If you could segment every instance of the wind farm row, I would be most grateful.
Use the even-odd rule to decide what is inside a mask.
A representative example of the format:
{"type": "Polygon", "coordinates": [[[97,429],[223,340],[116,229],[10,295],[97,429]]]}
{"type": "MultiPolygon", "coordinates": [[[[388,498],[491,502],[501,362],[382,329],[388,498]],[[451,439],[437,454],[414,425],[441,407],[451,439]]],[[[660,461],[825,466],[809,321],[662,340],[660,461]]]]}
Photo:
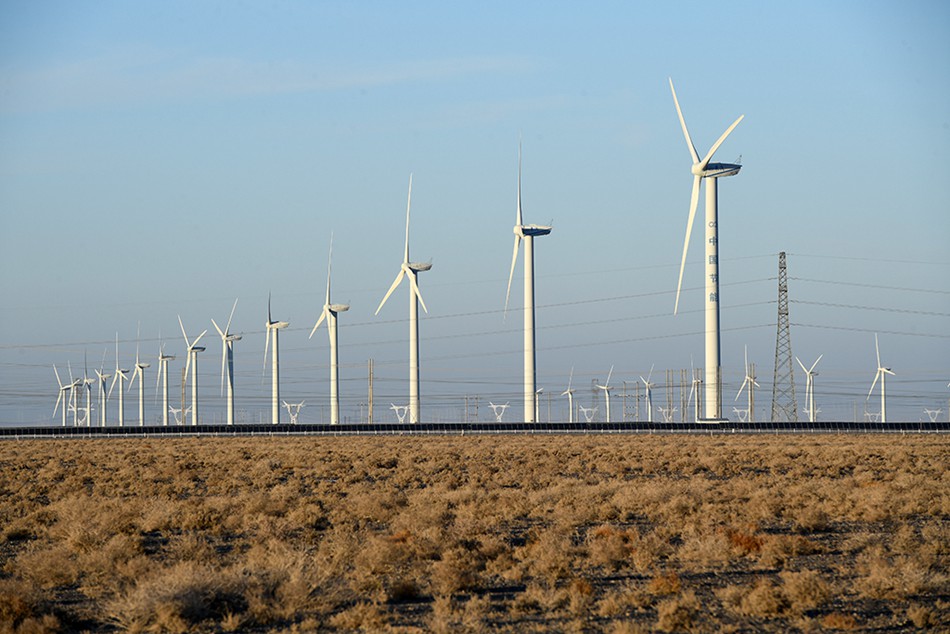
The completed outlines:
{"type": "MultiPolygon", "coordinates": [[[[723,410],[723,384],[721,352],[718,179],[738,175],[741,164],[713,162],[715,153],[743,120],[744,114],[731,123],[703,157],[694,146],[672,80],[668,83],[691,161],[692,189],[672,314],[680,313],[680,295],[701,189],[705,189],[704,242],[704,318],[705,358],[701,370],[691,369],[687,404],[694,422],[717,422],[726,420],[723,410]]],[[[535,424],[541,420],[536,347],[535,238],[550,235],[553,226],[526,223],[522,207],[522,154],[519,142],[516,211],[513,246],[505,302],[507,314],[519,255],[523,256],[523,341],[522,422],[535,424]]],[[[118,386],[115,424],[126,426],[124,395],[138,382],[138,425],[145,425],[145,371],[151,365],[141,361],[137,344],[132,370],[121,368],[118,338],[116,334],[114,371],[107,373],[101,365],[92,379],[85,368],[82,377],[65,379],[54,365],[59,390],[53,416],[59,414],[63,427],[68,424],[67,412],[72,412],[74,425],[92,426],[92,385],[98,385],[98,425],[113,424],[107,414],[108,402],[118,386]],[[81,392],[85,391],[85,406],[79,404],[81,392]]],[[[391,404],[398,419],[415,424],[424,422],[420,389],[420,357],[419,306],[428,313],[420,288],[419,273],[431,270],[433,264],[410,259],[410,227],[413,179],[409,174],[403,257],[395,278],[374,312],[378,315],[405,278],[408,287],[409,317],[408,393],[404,404],[391,404]]],[[[199,409],[198,368],[199,354],[207,350],[201,343],[208,329],[193,337],[197,329],[189,331],[179,315],[178,322],[185,345],[184,375],[189,379],[190,405],[175,409],[169,403],[169,363],[177,358],[166,353],[163,342],[158,358],[156,389],[162,392],[161,425],[172,423],[197,425],[202,422],[199,409]]],[[[325,322],[329,341],[329,424],[343,423],[340,400],[339,315],[349,310],[349,304],[334,303],[331,297],[333,238],[331,233],[324,304],[310,334],[311,339],[325,322]]],[[[281,400],[280,333],[290,322],[274,319],[269,296],[265,326],[264,374],[271,378],[269,423],[281,424],[283,408],[295,422],[303,403],[288,403],[281,400]]],[[[235,345],[243,337],[230,331],[237,304],[236,299],[223,329],[212,318],[211,322],[221,341],[221,397],[226,399],[226,424],[236,423],[234,369],[235,345]]],[[[746,353],[743,381],[735,400],[746,394],[747,408],[733,408],[740,419],[755,420],[755,389],[760,387],[746,353]]],[[[819,409],[815,385],[820,356],[809,367],[796,359],[806,378],[804,410],[810,422],[816,422],[819,409]]],[[[868,396],[880,385],[880,422],[887,423],[886,377],[895,373],[883,365],[876,334],[877,369],[868,396]]],[[[559,395],[569,400],[567,422],[574,423],[579,414],[590,423],[597,413],[593,403],[590,408],[574,403],[573,368],[566,389],[559,395]]],[[[638,378],[643,387],[647,421],[659,419],[653,405],[652,371],[638,378]]],[[[605,382],[593,386],[603,397],[603,416],[611,423],[612,366],[605,382]]],[[[499,423],[505,415],[510,404],[489,402],[499,423]]],[[[656,409],[666,421],[672,416],[661,407],[656,409]]]]}

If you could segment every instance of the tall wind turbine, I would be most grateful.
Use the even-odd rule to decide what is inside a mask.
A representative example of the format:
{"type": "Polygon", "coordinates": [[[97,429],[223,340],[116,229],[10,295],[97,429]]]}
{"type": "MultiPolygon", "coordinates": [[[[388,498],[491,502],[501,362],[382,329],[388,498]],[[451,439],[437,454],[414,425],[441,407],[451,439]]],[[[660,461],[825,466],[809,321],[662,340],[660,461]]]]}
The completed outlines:
{"type": "Polygon", "coordinates": [[[233,356],[233,343],[242,339],[241,335],[234,335],[230,333],[229,329],[238,300],[237,298],[234,303],[226,326],[223,331],[212,318],[212,323],[222,340],[222,362],[221,371],[222,393],[224,389],[225,376],[227,376],[227,425],[234,425],[234,401],[233,356]]]}
{"type": "Polygon", "coordinates": [[[748,363],[747,346],[745,349],[745,375],[744,380],[738,392],[735,400],[737,401],[743,390],[747,390],[748,404],[748,421],[755,422],[755,417],[754,413],[755,409],[754,391],[759,385],[756,381],[754,366],[748,363]]]}
{"type": "Polygon", "coordinates": [[[569,384],[566,390],[560,394],[563,396],[568,396],[569,402],[569,423],[574,423],[574,406],[573,395],[576,390],[572,388],[573,365],[569,377],[569,384]]]}
{"type": "Polygon", "coordinates": [[[272,361],[272,402],[271,411],[273,424],[280,424],[280,416],[279,379],[279,339],[278,334],[280,330],[289,326],[289,322],[283,321],[273,321],[271,314],[271,297],[269,293],[268,302],[268,313],[266,325],[266,338],[264,356],[264,367],[266,371],[266,363],[268,348],[273,338],[272,361]]]}
{"type": "Polygon", "coordinates": [[[332,247],[333,237],[331,232],[329,253],[325,304],[321,314],[310,334],[310,339],[324,320],[326,320],[330,347],[330,392],[331,424],[340,424],[339,405],[339,394],[338,383],[339,379],[338,356],[337,316],[339,312],[345,312],[351,307],[347,304],[331,304],[330,293],[332,261],[332,247]]]}
{"type": "Polygon", "coordinates": [[[106,386],[107,381],[112,375],[109,373],[103,373],[106,351],[104,350],[103,358],[99,369],[95,370],[97,378],[98,388],[99,413],[100,427],[106,427],[107,415],[107,409],[106,386]]]}
{"type": "Polygon", "coordinates": [[[418,286],[417,274],[431,269],[432,263],[409,262],[409,226],[411,202],[412,174],[410,174],[406,219],[406,233],[404,257],[400,270],[390,288],[384,297],[376,311],[376,316],[389,297],[399,285],[404,277],[408,278],[410,284],[409,295],[409,358],[409,407],[410,423],[419,423],[421,418],[421,409],[419,389],[419,354],[418,331],[418,304],[422,305],[423,310],[427,313],[427,309],[418,286]]]}
{"type": "Polygon", "coordinates": [[[168,426],[169,421],[168,384],[168,362],[177,358],[173,355],[166,355],[164,351],[164,343],[160,343],[159,364],[159,370],[157,378],[156,390],[161,382],[162,387],[162,422],[163,426],[168,426]]]}
{"type": "Polygon", "coordinates": [[[652,395],[652,389],[656,385],[650,381],[652,374],[653,367],[651,364],[651,368],[647,378],[645,379],[640,375],[640,379],[643,383],[645,387],[645,393],[647,409],[647,422],[653,422],[652,395]]]}
{"type": "Polygon", "coordinates": [[[805,396],[806,402],[806,407],[809,417],[809,422],[814,423],[818,417],[816,417],[817,411],[815,407],[814,386],[814,377],[818,375],[818,372],[814,370],[823,355],[819,356],[809,369],[805,367],[797,356],[796,360],[802,369],[806,374],[806,392],[805,396]]]}
{"type": "Polygon", "coordinates": [[[742,165],[726,163],[710,163],[715,152],[744,117],[740,116],[719,138],[706,155],[701,160],[690,136],[671,79],[670,85],[678,116],[692,160],[691,172],[693,176],[693,182],[688,220],[678,280],[674,314],[678,313],[678,304],[689,243],[698,202],[700,185],[705,178],[706,191],[705,224],[706,228],[705,243],[705,369],[706,375],[705,390],[706,414],[713,420],[721,420],[721,380],[719,299],[718,230],[717,182],[719,178],[737,175],[742,165]]]}
{"type": "Polygon", "coordinates": [[[879,348],[878,337],[877,332],[875,335],[875,344],[877,359],[877,370],[874,381],[869,391],[867,399],[870,397],[879,378],[880,379],[881,389],[881,422],[886,424],[886,406],[885,377],[887,374],[896,375],[890,368],[884,367],[881,363],[879,348]]]}
{"type": "Polygon", "coordinates": [[[97,381],[88,376],[88,366],[86,358],[86,354],[84,351],[84,373],[80,383],[83,386],[85,394],[84,423],[87,427],[91,427],[91,385],[97,381]]]}
{"type": "Polygon", "coordinates": [[[185,369],[185,375],[187,376],[189,369],[191,370],[191,409],[192,425],[197,425],[199,420],[198,411],[198,378],[197,371],[198,353],[205,351],[207,348],[197,345],[198,341],[206,334],[207,330],[205,330],[192,341],[190,341],[183,326],[182,321],[179,314],[178,319],[185,342],[188,356],[185,369]]]}
{"type": "Polygon", "coordinates": [[[505,312],[507,310],[512,280],[521,241],[524,240],[524,405],[524,414],[525,422],[537,422],[534,405],[536,386],[535,313],[534,278],[534,252],[533,241],[535,237],[551,234],[552,226],[527,225],[523,223],[521,186],[522,174],[522,157],[521,146],[519,142],[517,203],[516,210],[516,223],[513,229],[515,235],[513,253],[506,297],[505,312]]]}
{"type": "Polygon", "coordinates": [[[137,333],[136,350],[136,359],[132,377],[129,383],[129,391],[137,377],[139,381],[139,394],[138,405],[139,425],[143,427],[145,422],[144,395],[144,369],[150,367],[150,364],[140,362],[139,355],[139,348],[138,335],[137,333]]]}
{"type": "Polygon", "coordinates": [[[67,410],[72,399],[72,392],[78,384],[75,380],[67,384],[63,384],[54,363],[53,367],[59,388],[58,396],[53,414],[54,415],[62,402],[62,423],[63,427],[67,427],[67,410]]]}
{"type": "Polygon", "coordinates": [[[597,388],[603,390],[605,399],[606,415],[606,422],[609,423],[611,422],[610,417],[610,390],[613,389],[609,387],[609,381],[612,375],[613,366],[612,365],[608,374],[607,380],[604,385],[596,385],[597,388]]]}
{"type": "Polygon", "coordinates": [[[116,353],[116,367],[113,375],[113,379],[108,396],[111,397],[111,393],[115,386],[117,381],[119,382],[118,403],[118,426],[124,426],[124,397],[123,382],[128,380],[128,370],[120,368],[119,362],[118,343],[118,335],[116,332],[116,341],[115,345],[116,353]]]}

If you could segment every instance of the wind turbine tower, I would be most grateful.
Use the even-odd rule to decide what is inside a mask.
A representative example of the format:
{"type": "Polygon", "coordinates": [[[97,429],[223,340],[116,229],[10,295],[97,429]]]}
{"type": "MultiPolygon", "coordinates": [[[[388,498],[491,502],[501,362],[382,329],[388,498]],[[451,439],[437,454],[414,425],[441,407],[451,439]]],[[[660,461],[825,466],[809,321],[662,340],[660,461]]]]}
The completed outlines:
{"type": "Polygon", "coordinates": [[[645,396],[647,412],[647,422],[653,422],[652,389],[656,385],[650,381],[652,374],[653,367],[651,364],[651,368],[647,378],[645,379],[640,375],[640,379],[643,383],[645,387],[645,396]]]}
{"type": "Polygon", "coordinates": [[[569,402],[569,423],[574,423],[574,404],[573,395],[576,390],[572,388],[573,365],[572,366],[569,379],[569,384],[566,390],[560,394],[563,396],[568,396],[569,402]]]}
{"type": "Polygon", "coordinates": [[[116,351],[116,368],[113,377],[113,381],[110,387],[109,396],[110,397],[117,381],[119,382],[118,403],[118,426],[124,426],[124,399],[123,382],[128,380],[128,370],[120,368],[119,362],[118,345],[118,336],[116,333],[116,341],[115,345],[116,351]]]}
{"type": "Polygon", "coordinates": [[[705,180],[706,197],[705,208],[705,367],[706,374],[705,389],[706,414],[713,420],[722,420],[721,403],[720,314],[719,305],[718,224],[717,183],[719,178],[737,175],[741,168],[739,164],[710,162],[715,152],[745,116],[740,116],[719,138],[706,155],[701,159],[690,137],[671,79],[670,86],[678,116],[692,160],[691,172],[694,177],[674,310],[675,315],[678,311],[678,304],[689,243],[698,202],[700,185],[705,180]]]}
{"type": "Polygon", "coordinates": [[[191,408],[192,426],[197,425],[199,420],[198,411],[198,388],[197,373],[198,353],[205,351],[206,347],[197,346],[198,341],[207,333],[206,329],[191,342],[186,333],[180,315],[178,317],[181,329],[186,345],[188,356],[183,376],[187,376],[189,369],[191,370],[191,408]]]}
{"type": "Polygon", "coordinates": [[[408,278],[410,286],[409,291],[409,411],[410,423],[419,423],[421,419],[420,386],[419,375],[418,306],[422,305],[423,310],[428,313],[418,285],[417,274],[432,269],[432,263],[409,262],[409,227],[411,203],[412,175],[410,173],[409,184],[409,191],[407,200],[406,229],[404,259],[401,265],[400,270],[376,311],[377,316],[389,297],[399,285],[404,277],[408,278]]]}
{"type": "Polygon", "coordinates": [[[242,339],[241,335],[234,335],[230,333],[229,329],[238,300],[237,298],[233,305],[228,321],[223,331],[212,318],[212,323],[222,340],[222,362],[221,371],[222,393],[224,389],[225,376],[227,384],[227,425],[234,425],[234,389],[233,366],[233,343],[242,339]]]}
{"type": "Polygon", "coordinates": [[[111,374],[103,372],[104,368],[104,363],[106,351],[104,350],[103,358],[99,369],[95,371],[97,377],[98,389],[99,411],[100,426],[106,428],[107,412],[106,383],[111,374]]]}
{"type": "Polygon", "coordinates": [[[333,237],[331,232],[325,303],[321,314],[310,334],[310,339],[324,320],[326,320],[329,339],[330,353],[330,394],[331,424],[336,425],[340,423],[339,404],[339,387],[338,342],[337,319],[338,313],[348,311],[350,307],[348,304],[331,304],[330,294],[332,261],[332,249],[333,237]]]}
{"type": "Polygon", "coordinates": [[[273,338],[272,359],[272,393],[271,412],[272,424],[280,424],[279,372],[279,330],[283,329],[289,326],[289,322],[283,321],[273,321],[271,314],[271,298],[269,293],[268,302],[268,313],[266,325],[266,337],[264,356],[264,367],[266,371],[266,363],[268,347],[273,338]]]}
{"type": "Polygon", "coordinates": [[[159,362],[159,371],[157,379],[157,389],[158,387],[158,381],[161,381],[162,386],[162,399],[163,407],[162,420],[163,426],[168,426],[169,421],[168,382],[168,362],[177,358],[173,355],[166,355],[164,352],[164,342],[160,346],[160,353],[158,358],[159,362]]]}
{"type": "Polygon", "coordinates": [[[138,406],[139,426],[144,426],[145,421],[144,394],[144,369],[150,367],[150,364],[140,362],[139,355],[139,344],[137,335],[136,350],[136,359],[132,377],[129,383],[129,391],[137,377],[139,382],[138,398],[138,406]]]}
{"type": "Polygon", "coordinates": [[[523,221],[522,204],[522,158],[521,145],[519,142],[517,204],[516,209],[516,223],[513,229],[515,237],[505,308],[506,313],[510,294],[511,284],[521,241],[524,240],[524,398],[524,414],[525,422],[538,422],[535,410],[536,376],[535,320],[534,267],[534,254],[533,241],[535,237],[549,235],[552,230],[552,226],[525,225],[523,221]]]}

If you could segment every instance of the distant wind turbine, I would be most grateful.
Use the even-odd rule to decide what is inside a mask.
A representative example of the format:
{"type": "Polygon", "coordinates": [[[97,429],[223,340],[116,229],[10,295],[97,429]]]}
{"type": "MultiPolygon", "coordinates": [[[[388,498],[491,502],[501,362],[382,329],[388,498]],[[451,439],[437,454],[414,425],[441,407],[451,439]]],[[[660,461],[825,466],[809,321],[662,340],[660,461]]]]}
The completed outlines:
{"type": "Polygon", "coordinates": [[[124,397],[123,382],[128,380],[128,370],[120,368],[118,346],[118,335],[116,332],[116,340],[115,344],[116,356],[116,367],[113,376],[113,380],[110,388],[108,397],[111,398],[111,394],[117,382],[119,382],[118,403],[118,426],[124,426],[124,397]]]}
{"type": "Polygon", "coordinates": [[[271,314],[271,298],[269,293],[268,300],[268,313],[266,325],[266,339],[264,355],[264,369],[266,372],[266,365],[268,348],[273,338],[272,359],[272,395],[271,408],[272,424],[280,424],[279,370],[279,339],[278,334],[280,330],[289,326],[289,322],[283,321],[273,321],[271,314]]]}
{"type": "Polygon", "coordinates": [[[524,414],[525,422],[538,422],[535,410],[536,375],[535,325],[534,260],[534,250],[533,245],[534,237],[548,235],[553,230],[551,226],[527,225],[523,223],[521,186],[522,170],[521,144],[519,142],[517,204],[516,209],[516,223],[513,229],[515,237],[505,307],[506,313],[510,294],[511,284],[521,242],[524,241],[524,369],[524,414]]]}
{"type": "Polygon", "coordinates": [[[129,392],[137,377],[139,384],[138,414],[139,418],[139,426],[144,426],[145,421],[144,394],[144,369],[150,367],[150,364],[140,362],[139,355],[139,335],[137,330],[136,351],[136,359],[132,377],[129,383],[129,392]]]}
{"type": "Polygon", "coordinates": [[[806,407],[809,417],[809,422],[814,423],[817,419],[817,411],[815,406],[814,383],[814,378],[818,373],[815,368],[823,355],[819,356],[810,368],[806,368],[797,356],[796,360],[802,369],[806,374],[806,392],[805,396],[806,402],[806,407]]]}
{"type": "Polygon", "coordinates": [[[609,423],[611,422],[610,415],[610,390],[613,389],[609,387],[609,381],[612,375],[613,366],[612,365],[608,374],[607,381],[602,385],[596,385],[597,389],[603,390],[604,394],[605,401],[606,415],[606,422],[609,423]]]}
{"type": "Polygon", "coordinates": [[[875,333],[875,344],[877,360],[877,369],[875,377],[868,394],[868,400],[879,378],[880,379],[881,405],[881,422],[886,424],[886,403],[885,378],[887,374],[896,375],[891,369],[883,366],[882,364],[879,350],[878,335],[875,333]]]}
{"type": "Polygon", "coordinates": [[[337,319],[338,313],[348,311],[350,307],[348,304],[331,304],[330,294],[332,261],[332,251],[333,237],[331,232],[329,253],[325,303],[320,316],[310,334],[310,339],[324,320],[326,320],[329,339],[330,353],[330,396],[331,418],[330,423],[335,425],[340,423],[339,404],[339,387],[338,342],[337,319]]]}
{"type": "Polygon", "coordinates": [[[735,401],[740,397],[743,390],[747,390],[748,405],[747,416],[747,420],[751,422],[755,421],[754,413],[755,409],[754,391],[759,385],[756,381],[754,364],[750,365],[748,361],[747,348],[745,346],[745,375],[744,380],[736,396],[735,401]]]}
{"type": "Polygon", "coordinates": [[[67,411],[69,403],[72,398],[72,392],[78,384],[76,380],[66,384],[63,383],[54,364],[53,367],[59,388],[58,396],[53,413],[54,417],[60,405],[62,402],[62,426],[67,427],[67,411]]]}
{"type": "Polygon", "coordinates": [[[104,350],[103,358],[99,369],[94,371],[97,377],[98,389],[99,413],[100,427],[106,427],[107,423],[107,408],[106,385],[107,381],[112,375],[109,373],[104,373],[104,363],[106,354],[106,350],[104,350]]]}
{"type": "Polygon", "coordinates": [[[233,365],[233,343],[242,339],[240,335],[232,335],[229,330],[238,299],[236,298],[224,330],[222,330],[212,317],[212,323],[222,340],[222,361],[221,370],[222,394],[224,390],[225,376],[227,384],[227,425],[234,425],[234,388],[233,365]]]}
{"type": "Polygon", "coordinates": [[[701,159],[690,137],[671,78],[669,82],[677,113],[692,160],[691,172],[693,176],[693,182],[687,226],[677,288],[674,314],[678,313],[678,305],[691,233],[698,203],[700,185],[705,180],[706,190],[705,225],[706,229],[705,252],[705,368],[706,375],[705,388],[706,415],[714,420],[722,420],[720,396],[721,380],[718,243],[717,179],[738,174],[742,165],[710,162],[715,152],[745,116],[740,116],[719,138],[706,155],[701,159]]]}
{"type": "Polygon", "coordinates": [[[168,399],[168,362],[177,358],[173,355],[166,355],[164,351],[164,342],[160,342],[159,365],[159,371],[157,375],[157,379],[156,390],[161,382],[162,388],[162,422],[163,426],[168,426],[170,409],[168,399]]]}
{"type": "Polygon", "coordinates": [[[178,319],[185,342],[188,356],[186,361],[185,374],[187,375],[190,367],[191,375],[191,418],[193,426],[197,425],[199,420],[198,411],[198,376],[197,371],[198,357],[198,353],[205,351],[207,348],[197,345],[198,341],[206,334],[207,330],[202,331],[193,341],[189,340],[179,314],[178,319]]]}
{"type": "Polygon", "coordinates": [[[569,384],[566,390],[560,394],[563,396],[568,396],[569,402],[569,423],[574,423],[574,406],[573,395],[576,390],[572,388],[573,365],[569,377],[569,384]]]}
{"type": "Polygon", "coordinates": [[[640,379],[643,383],[645,387],[645,393],[647,409],[647,422],[653,422],[652,390],[652,388],[656,385],[650,381],[652,376],[653,364],[647,377],[645,380],[640,374],[640,379]]]}
{"type": "Polygon", "coordinates": [[[417,280],[417,274],[432,269],[432,263],[409,262],[409,230],[412,182],[412,174],[410,174],[409,183],[409,192],[407,202],[405,243],[404,258],[399,271],[393,283],[381,302],[375,313],[377,315],[390,296],[399,285],[404,277],[408,278],[410,286],[409,295],[409,406],[410,423],[419,423],[421,419],[421,411],[419,377],[418,304],[422,305],[423,310],[427,313],[427,309],[421,295],[417,280]]]}

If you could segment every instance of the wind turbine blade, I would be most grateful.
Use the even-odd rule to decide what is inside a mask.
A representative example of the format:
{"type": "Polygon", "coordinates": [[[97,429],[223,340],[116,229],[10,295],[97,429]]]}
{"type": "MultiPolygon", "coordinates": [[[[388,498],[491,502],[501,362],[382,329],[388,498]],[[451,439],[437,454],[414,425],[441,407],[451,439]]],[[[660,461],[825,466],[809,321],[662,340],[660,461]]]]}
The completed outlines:
{"type": "Polygon", "coordinates": [[[68,360],[67,365],[69,373],[70,381],[71,384],[75,384],[75,379],[74,381],[73,375],[71,371],[71,366],[68,360]]]}
{"type": "Polygon", "coordinates": [[[311,332],[308,338],[312,338],[313,335],[327,316],[328,308],[325,307],[319,318],[316,323],[311,332]]]}
{"type": "Polygon", "coordinates": [[[698,175],[694,177],[693,187],[691,195],[690,208],[681,261],[674,310],[674,315],[678,313],[678,304],[680,295],[683,276],[690,238],[698,204],[699,192],[701,177],[698,175]]]}
{"type": "Polygon", "coordinates": [[[874,381],[873,381],[870,390],[869,388],[868,397],[869,399],[871,395],[877,382],[881,375],[880,371],[876,372],[876,373],[874,381]]]}
{"type": "Polygon", "coordinates": [[[268,324],[272,323],[271,310],[271,294],[269,291],[268,298],[268,316],[267,318],[268,324]]]}
{"type": "Polygon", "coordinates": [[[64,387],[63,386],[62,382],[58,373],[58,371],[55,365],[53,365],[54,372],[56,376],[56,378],[60,388],[64,387]]]}
{"type": "Polygon", "coordinates": [[[213,318],[211,320],[215,329],[222,338],[223,340],[225,337],[225,332],[227,331],[222,331],[213,318]]]}
{"type": "Polygon", "coordinates": [[[410,282],[412,289],[413,293],[420,303],[423,309],[426,313],[428,312],[420,290],[417,283],[415,274],[410,272],[407,276],[410,282]]]}
{"type": "Polygon", "coordinates": [[[510,295],[510,290],[517,259],[521,238],[519,234],[515,235],[513,252],[511,265],[506,295],[505,310],[505,314],[506,316],[510,295]]]}
{"type": "MultiPolygon", "coordinates": [[[[156,385],[155,396],[156,401],[159,393],[159,389],[161,381],[162,371],[162,363],[161,358],[162,354],[160,352],[160,360],[158,372],[156,374],[156,385]]],[[[167,368],[166,371],[167,373],[167,368]]]]}
{"type": "Polygon", "coordinates": [[[268,354],[271,329],[269,327],[265,329],[265,333],[266,337],[265,342],[265,348],[263,361],[262,374],[262,383],[265,376],[266,376],[267,358],[268,354]]]}
{"type": "Polygon", "coordinates": [[[796,357],[796,361],[797,361],[802,370],[805,371],[807,375],[809,372],[809,370],[805,368],[805,367],[802,363],[798,357],[796,357]]]}
{"type": "Polygon", "coordinates": [[[675,91],[671,77],[669,81],[674,102],[688,148],[694,163],[699,163],[699,157],[688,131],[675,91]]]}
{"type": "Polygon", "coordinates": [[[880,359],[879,346],[878,335],[879,334],[875,333],[875,344],[877,360],[877,364],[878,368],[882,368],[880,359]]]}
{"type": "Polygon", "coordinates": [[[573,364],[570,372],[569,381],[568,390],[570,390],[572,386],[572,382],[573,372],[574,367],[573,364]]]}
{"type": "Polygon", "coordinates": [[[721,136],[712,147],[704,158],[700,165],[701,169],[704,169],[711,159],[714,153],[741,121],[744,117],[744,115],[740,115],[737,119],[721,136]]]}
{"type": "Polygon", "coordinates": [[[809,370],[809,374],[815,368],[823,356],[823,355],[824,354],[820,355],[819,356],[811,367],[811,369],[809,370]]]}
{"type": "MultiPolygon", "coordinates": [[[[178,318],[183,337],[186,344],[186,348],[190,348],[190,344],[181,319],[179,314],[178,318]]],[[[116,342],[117,358],[117,368],[118,366],[118,345],[116,342]]]]}
{"type": "MultiPolygon", "coordinates": [[[[114,376],[108,393],[107,398],[111,398],[111,395],[116,383],[116,381],[120,379],[120,374],[117,372],[114,376]]],[[[121,390],[121,385],[120,388],[121,390]]]]}
{"type": "Polygon", "coordinates": [[[190,364],[192,356],[192,353],[190,347],[187,351],[187,356],[185,370],[185,378],[187,381],[188,373],[190,368],[190,364]]]}
{"type": "Polygon", "coordinates": [[[608,377],[606,382],[605,383],[605,388],[609,386],[609,382],[612,375],[612,371],[614,368],[614,366],[612,365],[608,374],[608,377]]]}
{"type": "Polygon", "coordinates": [[[518,170],[517,206],[516,213],[516,226],[523,226],[522,198],[522,146],[519,138],[518,170]]]}
{"type": "Polygon", "coordinates": [[[238,302],[238,298],[236,298],[231,311],[227,325],[224,331],[225,333],[229,333],[230,331],[229,330],[232,319],[238,302]]]}
{"type": "Polygon", "coordinates": [[[406,224],[405,240],[404,263],[409,264],[409,235],[410,217],[411,201],[412,179],[413,175],[410,172],[407,203],[406,224]]]}
{"type": "Polygon", "coordinates": [[[393,283],[381,302],[375,313],[377,315],[390,296],[398,286],[401,282],[405,273],[405,269],[400,269],[400,271],[397,275],[393,283]]]}
{"type": "Polygon", "coordinates": [[[652,376],[652,372],[654,368],[655,364],[651,364],[651,368],[648,374],[648,381],[646,382],[650,382],[649,381],[652,376]]]}
{"type": "Polygon", "coordinates": [[[747,376],[749,373],[748,357],[747,352],[747,345],[745,345],[744,348],[744,362],[745,372],[747,376]]]}
{"type": "Polygon", "coordinates": [[[739,397],[748,384],[749,380],[747,376],[739,390],[734,401],[737,401],[739,397]]]}
{"type": "Polygon", "coordinates": [[[193,348],[198,342],[207,332],[207,330],[203,330],[201,334],[199,334],[192,344],[193,348]]]}

